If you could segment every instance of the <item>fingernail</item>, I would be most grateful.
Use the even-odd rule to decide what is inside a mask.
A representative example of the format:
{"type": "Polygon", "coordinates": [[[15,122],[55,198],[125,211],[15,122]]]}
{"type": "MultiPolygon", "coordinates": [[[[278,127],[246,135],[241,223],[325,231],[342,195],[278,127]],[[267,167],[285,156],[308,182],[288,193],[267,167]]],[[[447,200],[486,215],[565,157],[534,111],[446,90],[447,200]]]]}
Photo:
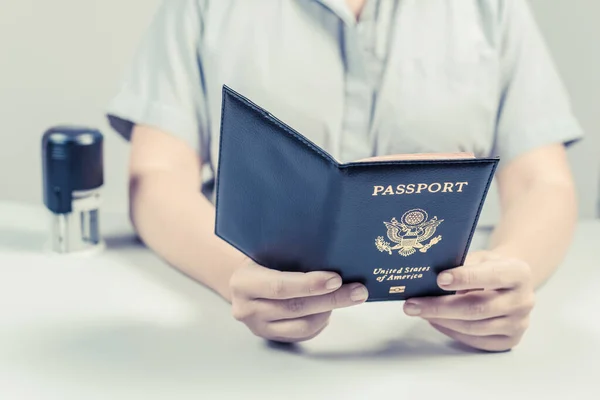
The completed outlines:
{"type": "Polygon", "coordinates": [[[441,273],[438,278],[438,283],[441,285],[448,285],[452,283],[453,282],[453,278],[452,274],[448,273],[441,273]]]}
{"type": "Polygon", "coordinates": [[[367,299],[368,297],[368,292],[365,287],[359,286],[361,287],[357,287],[351,291],[350,297],[352,301],[357,302],[363,301],[367,299]]]}
{"type": "Polygon", "coordinates": [[[340,288],[342,285],[342,281],[340,277],[336,277],[329,279],[326,283],[326,289],[331,290],[340,288]]]}
{"type": "Polygon", "coordinates": [[[415,316],[420,314],[421,312],[421,307],[417,304],[413,302],[406,302],[404,309],[406,314],[415,316]]]}

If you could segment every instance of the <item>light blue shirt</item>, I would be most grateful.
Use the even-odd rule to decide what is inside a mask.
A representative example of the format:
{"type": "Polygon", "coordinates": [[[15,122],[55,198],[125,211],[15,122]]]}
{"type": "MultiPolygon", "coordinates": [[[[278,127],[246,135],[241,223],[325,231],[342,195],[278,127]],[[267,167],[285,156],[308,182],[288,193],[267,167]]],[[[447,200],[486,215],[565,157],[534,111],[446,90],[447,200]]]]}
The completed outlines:
{"type": "MultiPolygon", "coordinates": [[[[212,183],[217,172],[222,84],[228,85],[275,115],[343,162],[384,154],[469,151],[479,156],[501,156],[500,168],[528,151],[552,143],[570,143],[582,137],[582,130],[571,109],[568,96],[525,0],[369,0],[358,22],[343,0],[166,0],[158,9],[108,110],[112,126],[127,139],[134,124],[147,124],[179,137],[199,152],[204,163],[205,193],[214,201],[212,183]]],[[[484,209],[480,224],[493,223],[495,212],[484,209]]],[[[488,201],[498,208],[494,186],[488,201]]]]}

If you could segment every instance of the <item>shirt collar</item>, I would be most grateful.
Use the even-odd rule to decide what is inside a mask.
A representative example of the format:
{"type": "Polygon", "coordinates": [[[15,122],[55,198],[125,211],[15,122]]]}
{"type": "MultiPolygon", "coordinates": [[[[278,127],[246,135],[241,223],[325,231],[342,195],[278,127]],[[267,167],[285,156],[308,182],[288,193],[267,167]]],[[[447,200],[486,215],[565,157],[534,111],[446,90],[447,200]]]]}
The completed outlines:
{"type": "Polygon", "coordinates": [[[348,6],[345,0],[311,0],[322,4],[334,13],[344,22],[349,25],[356,25],[356,18],[348,6]]]}

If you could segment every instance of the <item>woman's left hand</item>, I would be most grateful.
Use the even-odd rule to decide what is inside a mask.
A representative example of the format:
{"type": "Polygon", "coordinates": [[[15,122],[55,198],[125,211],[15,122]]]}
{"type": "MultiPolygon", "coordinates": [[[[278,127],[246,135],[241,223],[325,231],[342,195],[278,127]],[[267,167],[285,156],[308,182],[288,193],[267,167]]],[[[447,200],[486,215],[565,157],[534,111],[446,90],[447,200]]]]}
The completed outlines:
{"type": "Polygon", "coordinates": [[[413,299],[407,300],[403,308],[407,315],[422,317],[440,332],[471,347],[488,351],[503,351],[511,349],[519,343],[528,327],[530,313],[534,306],[535,291],[530,268],[524,261],[506,258],[489,251],[471,253],[464,266],[442,272],[438,277],[438,285],[445,290],[456,291],[456,295],[413,299]]]}

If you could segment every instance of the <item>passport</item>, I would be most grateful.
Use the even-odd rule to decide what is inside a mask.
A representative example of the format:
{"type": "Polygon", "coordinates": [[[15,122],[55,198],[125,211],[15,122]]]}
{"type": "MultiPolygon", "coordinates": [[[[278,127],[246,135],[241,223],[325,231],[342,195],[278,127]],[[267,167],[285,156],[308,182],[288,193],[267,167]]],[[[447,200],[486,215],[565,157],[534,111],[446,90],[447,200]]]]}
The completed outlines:
{"type": "Polygon", "coordinates": [[[476,158],[468,153],[390,155],[342,163],[307,138],[249,99],[225,85],[223,89],[219,156],[216,180],[216,209],[215,234],[260,265],[274,270],[295,272],[332,271],[340,274],[344,283],[361,282],[369,291],[368,302],[402,300],[410,298],[453,294],[437,286],[437,275],[444,270],[463,265],[499,158],[476,158]]]}

